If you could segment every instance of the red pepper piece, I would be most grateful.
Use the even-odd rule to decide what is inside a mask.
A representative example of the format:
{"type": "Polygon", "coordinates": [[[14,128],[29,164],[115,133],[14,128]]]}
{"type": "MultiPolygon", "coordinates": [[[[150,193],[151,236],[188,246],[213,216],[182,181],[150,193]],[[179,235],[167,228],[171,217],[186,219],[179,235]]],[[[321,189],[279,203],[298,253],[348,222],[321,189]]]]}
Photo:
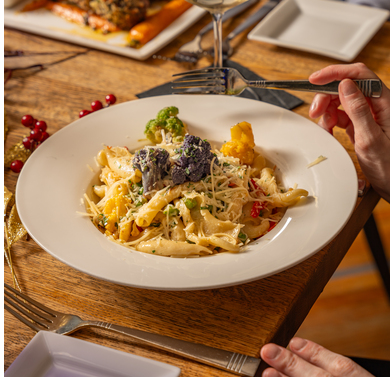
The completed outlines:
{"type": "MultiPolygon", "coordinates": [[[[254,203],[251,210],[251,215],[253,218],[257,218],[260,214],[261,210],[265,209],[267,206],[267,202],[254,202],[254,203]]],[[[261,187],[252,179],[251,178],[251,182],[253,186],[256,191],[261,191],[261,192],[264,196],[265,194],[261,187]]]]}
{"type": "Polygon", "coordinates": [[[267,207],[267,203],[265,202],[254,202],[250,213],[253,218],[257,218],[260,214],[261,210],[265,209],[267,207]]]}
{"type": "Polygon", "coordinates": [[[270,226],[268,230],[268,232],[272,230],[277,224],[276,222],[273,222],[270,226]]]}

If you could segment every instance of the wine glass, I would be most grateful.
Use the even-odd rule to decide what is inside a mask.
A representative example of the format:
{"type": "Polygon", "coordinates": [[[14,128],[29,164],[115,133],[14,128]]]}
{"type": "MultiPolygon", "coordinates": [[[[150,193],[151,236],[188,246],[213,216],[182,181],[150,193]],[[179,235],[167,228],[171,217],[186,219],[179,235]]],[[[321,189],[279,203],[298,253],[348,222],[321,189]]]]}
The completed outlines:
{"type": "Polygon", "coordinates": [[[248,0],[186,0],[195,5],[205,9],[212,15],[214,27],[214,67],[223,67],[222,40],[222,18],[225,11],[235,6],[248,0]]]}

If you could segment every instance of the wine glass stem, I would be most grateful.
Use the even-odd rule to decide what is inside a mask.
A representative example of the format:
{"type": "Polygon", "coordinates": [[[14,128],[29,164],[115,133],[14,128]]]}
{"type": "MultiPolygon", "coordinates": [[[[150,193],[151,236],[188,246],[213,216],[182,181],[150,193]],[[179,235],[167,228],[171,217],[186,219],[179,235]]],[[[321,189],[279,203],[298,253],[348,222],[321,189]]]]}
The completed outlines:
{"type": "Polygon", "coordinates": [[[222,43],[222,18],[223,14],[221,13],[212,13],[214,28],[214,67],[223,67],[222,43]]]}

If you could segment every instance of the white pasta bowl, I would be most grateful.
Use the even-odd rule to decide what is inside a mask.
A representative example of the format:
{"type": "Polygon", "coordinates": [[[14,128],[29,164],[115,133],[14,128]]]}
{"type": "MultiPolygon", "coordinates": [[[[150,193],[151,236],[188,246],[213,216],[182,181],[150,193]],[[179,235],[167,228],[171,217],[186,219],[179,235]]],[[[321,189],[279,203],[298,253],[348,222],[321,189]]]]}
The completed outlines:
{"type": "Polygon", "coordinates": [[[282,271],[299,263],[319,251],[336,236],[348,220],[355,206],[357,195],[357,175],[350,157],[337,140],[312,122],[287,110],[258,101],[226,96],[161,96],[123,103],[98,111],[76,121],[53,135],[33,153],[22,169],[16,189],[16,201],[20,217],[29,234],[45,250],[59,260],[78,270],[98,278],[123,285],[156,290],[197,290],[223,287],[250,282],[282,271]],[[287,188],[296,184],[309,192],[309,197],[298,205],[288,208],[280,223],[266,235],[247,246],[239,254],[227,253],[197,258],[171,258],[138,252],[112,242],[97,230],[88,218],[77,213],[86,211],[81,199],[99,172],[95,157],[103,145],[126,146],[132,151],[144,145],[144,126],[165,106],[178,106],[180,119],[187,123],[190,133],[216,143],[230,140],[230,127],[241,121],[251,122],[257,148],[281,171],[279,178],[287,188]],[[306,167],[321,155],[327,159],[311,168],[306,167]]]}

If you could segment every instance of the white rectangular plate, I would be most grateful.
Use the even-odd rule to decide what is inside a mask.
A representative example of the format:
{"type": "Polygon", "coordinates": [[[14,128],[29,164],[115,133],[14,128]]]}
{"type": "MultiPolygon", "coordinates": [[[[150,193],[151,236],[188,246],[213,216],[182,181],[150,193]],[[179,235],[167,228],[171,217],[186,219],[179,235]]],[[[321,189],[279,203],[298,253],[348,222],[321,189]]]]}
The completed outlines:
{"type": "Polygon", "coordinates": [[[11,8],[4,9],[4,26],[9,27],[56,39],[76,44],[121,55],[140,60],[145,60],[162,48],[183,32],[202,17],[206,11],[194,5],[190,8],[152,40],[139,49],[130,48],[126,39],[128,32],[123,31],[104,35],[100,33],[94,32],[89,28],[75,24],[65,20],[45,9],[39,9],[34,11],[21,13],[20,10],[32,0],[27,0],[11,8]]]}
{"type": "Polygon", "coordinates": [[[44,331],[39,331],[6,371],[3,377],[56,377],[60,376],[85,377],[146,377],[177,377],[182,373],[180,369],[174,366],[112,349],[74,338],[44,331]]]}
{"type": "Polygon", "coordinates": [[[387,10],[352,4],[339,1],[319,0],[284,0],[248,34],[249,39],[319,54],[348,62],[353,60],[365,46],[388,18],[390,14],[387,10]]]}

